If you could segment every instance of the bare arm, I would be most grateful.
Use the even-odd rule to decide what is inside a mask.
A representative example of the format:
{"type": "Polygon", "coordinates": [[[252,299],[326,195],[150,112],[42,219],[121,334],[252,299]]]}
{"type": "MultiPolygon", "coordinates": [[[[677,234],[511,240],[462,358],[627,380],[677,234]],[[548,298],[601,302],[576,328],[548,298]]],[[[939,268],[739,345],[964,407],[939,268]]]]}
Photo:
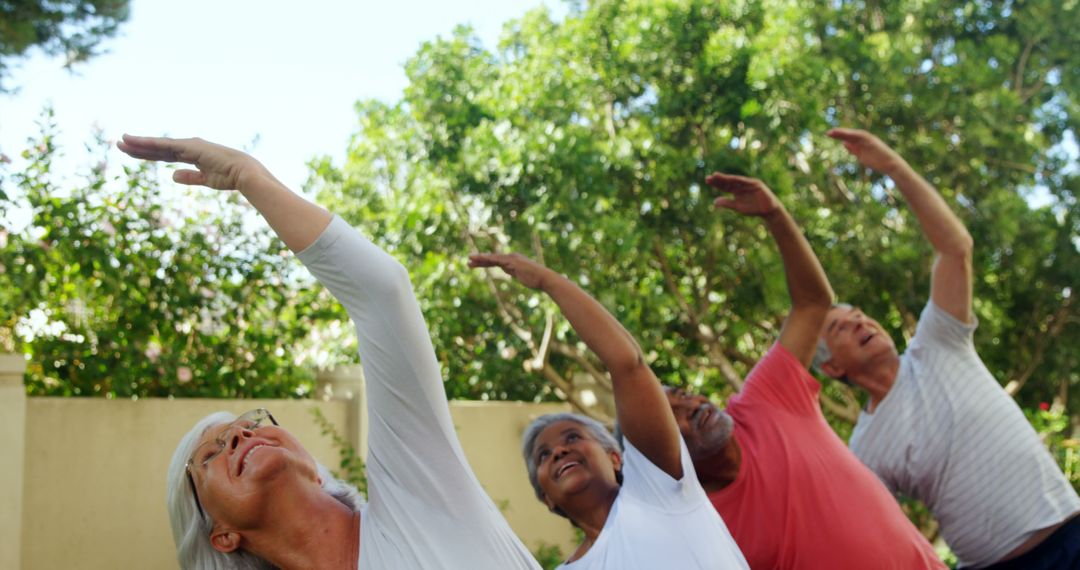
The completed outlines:
{"type": "Polygon", "coordinates": [[[783,261],[787,286],[792,302],[792,308],[782,327],[778,342],[807,367],[812,361],[820,332],[833,299],[833,293],[823,269],[806,239],[784,207],[763,182],[751,178],[715,173],[705,180],[712,187],[731,193],[732,197],[720,197],[714,202],[717,206],[733,210],[742,214],[762,217],[777,244],[783,261]]]}
{"type": "Polygon", "coordinates": [[[201,185],[220,190],[238,190],[255,207],[292,252],[304,251],[327,228],[332,217],[329,212],[294,193],[282,184],[259,162],[245,153],[199,139],[178,139],[124,135],[123,140],[118,143],[118,148],[133,157],[148,160],[193,164],[197,170],[185,169],[176,171],[172,177],[177,183],[192,185],[201,185]]]}
{"type": "Polygon", "coordinates": [[[575,284],[563,276],[523,256],[515,254],[479,254],[470,256],[470,267],[499,267],[526,286],[546,293],[554,300],[582,340],[600,359],[611,374],[618,421],[625,436],[655,465],[675,479],[682,479],[680,434],[665,393],[651,369],[645,362],[640,348],[630,333],[597,301],[575,284]]]}
{"type": "Polygon", "coordinates": [[[827,134],[840,141],[865,166],[890,177],[911,208],[919,222],[925,236],[936,252],[932,274],[931,297],[935,304],[962,322],[969,323],[972,319],[972,262],[973,240],[966,228],[935,189],[896,152],[875,136],[865,131],[852,129],[833,129],[827,134]]]}

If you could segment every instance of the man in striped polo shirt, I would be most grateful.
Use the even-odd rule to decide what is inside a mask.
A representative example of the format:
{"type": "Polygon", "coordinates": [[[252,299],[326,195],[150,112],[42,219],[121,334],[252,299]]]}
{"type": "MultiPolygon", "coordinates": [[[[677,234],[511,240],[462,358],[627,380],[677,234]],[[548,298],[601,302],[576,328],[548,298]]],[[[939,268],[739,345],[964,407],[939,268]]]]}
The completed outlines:
{"type": "Polygon", "coordinates": [[[867,391],[870,397],[850,440],[851,450],[884,481],[889,490],[922,500],[938,520],[942,534],[963,567],[1021,568],[1077,568],[1080,564],[1080,500],[1016,404],[997,383],[974,350],[973,333],[978,323],[972,312],[972,237],[933,187],[897,153],[868,131],[836,128],[828,133],[867,167],[890,177],[911,207],[936,254],[931,279],[931,294],[906,352],[902,356],[880,324],[850,305],[836,305],[829,313],[819,343],[814,365],[827,375],[844,380],[867,391]]]}

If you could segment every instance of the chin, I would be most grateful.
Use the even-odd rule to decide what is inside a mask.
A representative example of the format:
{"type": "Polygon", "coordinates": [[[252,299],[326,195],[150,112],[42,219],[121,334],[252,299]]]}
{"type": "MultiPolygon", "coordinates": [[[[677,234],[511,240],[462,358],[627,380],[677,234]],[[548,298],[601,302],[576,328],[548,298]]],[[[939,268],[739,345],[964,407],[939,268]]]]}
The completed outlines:
{"type": "Polygon", "coordinates": [[[725,411],[721,411],[718,418],[717,424],[712,432],[710,439],[712,443],[720,448],[725,447],[728,443],[733,435],[734,427],[734,419],[725,411]]]}
{"type": "Polygon", "coordinates": [[[733,418],[722,409],[718,414],[716,424],[706,431],[698,433],[694,441],[687,440],[688,449],[692,460],[696,460],[711,457],[721,452],[729,443],[733,435],[734,427],[733,418]]]}

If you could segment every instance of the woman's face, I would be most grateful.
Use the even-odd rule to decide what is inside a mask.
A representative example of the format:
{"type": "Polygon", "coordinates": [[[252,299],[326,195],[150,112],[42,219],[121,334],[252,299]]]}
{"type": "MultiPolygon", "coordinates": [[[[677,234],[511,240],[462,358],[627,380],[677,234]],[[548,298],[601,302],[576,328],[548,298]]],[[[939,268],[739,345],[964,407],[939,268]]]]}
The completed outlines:
{"type": "Polygon", "coordinates": [[[290,485],[314,483],[321,486],[315,461],[299,442],[286,430],[276,425],[261,425],[251,430],[234,424],[222,423],[208,428],[200,438],[199,445],[221,438],[225,443],[224,449],[204,465],[199,457],[194,457],[190,469],[201,506],[214,522],[216,527],[225,527],[235,530],[257,528],[274,519],[267,511],[273,501],[268,500],[277,492],[287,492],[290,485]]]}
{"type": "Polygon", "coordinates": [[[544,496],[544,501],[550,509],[556,506],[562,507],[576,495],[588,491],[607,490],[618,487],[616,472],[621,466],[621,458],[618,452],[605,450],[583,425],[571,420],[561,420],[546,427],[537,438],[533,453],[537,469],[537,479],[544,496]]]}

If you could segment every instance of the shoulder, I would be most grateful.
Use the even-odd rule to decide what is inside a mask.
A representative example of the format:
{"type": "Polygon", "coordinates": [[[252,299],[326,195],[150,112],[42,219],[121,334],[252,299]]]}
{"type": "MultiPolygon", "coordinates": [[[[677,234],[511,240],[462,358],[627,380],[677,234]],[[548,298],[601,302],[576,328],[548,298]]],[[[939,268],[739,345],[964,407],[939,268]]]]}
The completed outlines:
{"type": "Polygon", "coordinates": [[[738,398],[744,406],[755,400],[763,400],[791,411],[802,413],[812,413],[819,412],[817,401],[820,385],[798,359],[789,351],[777,342],[755,366],[748,376],[742,391],[738,398]]]}
{"type": "Polygon", "coordinates": [[[972,317],[972,323],[965,323],[949,314],[930,299],[923,309],[913,338],[909,350],[947,348],[958,349],[974,349],[973,341],[974,333],[978,326],[977,317],[972,317]]]}

